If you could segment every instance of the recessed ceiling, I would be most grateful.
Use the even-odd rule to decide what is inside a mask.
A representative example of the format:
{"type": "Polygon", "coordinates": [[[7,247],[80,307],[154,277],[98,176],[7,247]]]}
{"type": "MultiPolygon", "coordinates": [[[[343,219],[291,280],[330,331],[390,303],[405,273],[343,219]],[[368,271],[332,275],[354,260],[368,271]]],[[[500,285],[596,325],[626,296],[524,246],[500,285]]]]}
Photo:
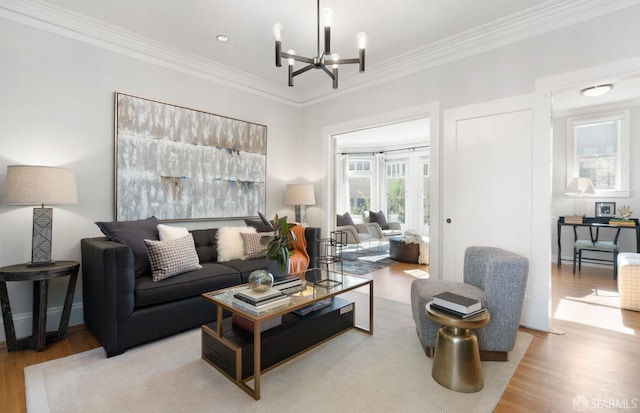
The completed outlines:
{"type": "MultiPolygon", "coordinates": [[[[282,0],[276,1],[248,0],[238,1],[204,0],[163,1],[151,0],[120,0],[98,1],[74,0],[41,0],[36,2],[63,8],[172,47],[227,66],[234,70],[281,85],[287,85],[287,68],[275,68],[272,26],[277,22],[284,26],[283,50],[293,49],[299,54],[311,57],[316,55],[316,0],[282,0]],[[229,42],[221,43],[214,39],[219,33],[229,36],[229,42]]],[[[357,57],[356,34],[361,31],[368,33],[367,54],[367,66],[372,68],[398,56],[449,37],[496,21],[500,21],[540,4],[539,0],[485,0],[481,1],[421,0],[405,0],[398,2],[383,0],[322,0],[319,6],[333,8],[332,50],[344,58],[357,57]]],[[[320,71],[310,71],[295,78],[295,88],[321,84],[331,89],[330,79],[320,71]]],[[[357,64],[341,68],[341,76],[357,72],[357,64]]],[[[543,4],[558,4],[562,0],[552,0],[543,4]]]]}

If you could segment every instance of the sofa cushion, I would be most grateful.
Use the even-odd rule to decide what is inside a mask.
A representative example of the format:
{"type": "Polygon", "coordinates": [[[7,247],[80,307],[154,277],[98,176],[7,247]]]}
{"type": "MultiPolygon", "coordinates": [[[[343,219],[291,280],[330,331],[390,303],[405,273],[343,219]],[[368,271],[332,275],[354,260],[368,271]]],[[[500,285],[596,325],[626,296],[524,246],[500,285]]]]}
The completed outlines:
{"type": "Polygon", "coordinates": [[[243,259],[245,255],[243,239],[242,241],[241,232],[248,233],[256,233],[256,228],[244,226],[233,226],[231,227],[223,227],[218,230],[217,237],[217,254],[218,262],[224,262],[236,259],[243,259]]]}
{"type": "Polygon", "coordinates": [[[157,229],[158,229],[159,237],[160,241],[165,241],[167,240],[181,238],[189,234],[187,228],[183,227],[176,227],[162,224],[158,224],[157,229]]]}
{"type": "Polygon", "coordinates": [[[241,284],[241,278],[238,271],[225,265],[214,263],[203,263],[201,269],[185,273],[177,277],[172,277],[155,283],[150,276],[140,277],[136,279],[135,295],[135,304],[136,308],[146,307],[198,296],[203,293],[233,286],[241,284]]]}
{"type": "Polygon", "coordinates": [[[210,229],[194,230],[190,231],[194,239],[196,250],[201,264],[207,262],[217,262],[217,228],[210,229]]]}
{"type": "Polygon", "coordinates": [[[384,230],[390,229],[388,224],[385,215],[382,211],[377,212],[371,211],[369,211],[370,222],[377,222],[381,229],[384,230]]]}
{"type": "Polygon", "coordinates": [[[248,276],[254,271],[258,269],[267,269],[268,264],[268,260],[265,258],[257,258],[249,260],[234,260],[223,263],[226,266],[233,268],[239,272],[241,276],[241,283],[248,283],[248,276]]]}
{"type": "Polygon", "coordinates": [[[192,235],[187,233],[183,238],[171,239],[164,241],[144,240],[146,245],[152,270],[152,277],[153,281],[157,282],[176,275],[202,268],[199,263],[199,259],[195,249],[194,241],[192,235]]]}
{"type": "Polygon", "coordinates": [[[132,221],[102,222],[96,222],[101,231],[111,240],[126,245],[132,250],[134,258],[134,271],[136,277],[150,273],[151,268],[144,239],[159,240],[159,236],[157,226],[159,222],[155,215],[147,219],[132,221]]]}

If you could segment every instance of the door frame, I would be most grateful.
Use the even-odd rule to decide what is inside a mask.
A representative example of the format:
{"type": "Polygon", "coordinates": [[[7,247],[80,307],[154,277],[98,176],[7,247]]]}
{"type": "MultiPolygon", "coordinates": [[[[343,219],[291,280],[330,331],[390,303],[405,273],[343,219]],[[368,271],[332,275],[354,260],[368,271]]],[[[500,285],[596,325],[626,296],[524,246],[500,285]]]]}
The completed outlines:
{"type": "MultiPolygon", "coordinates": [[[[430,233],[432,238],[438,234],[440,217],[439,212],[439,197],[440,141],[440,105],[437,101],[423,105],[410,107],[392,112],[388,112],[377,115],[326,126],[322,130],[322,150],[323,162],[329,174],[329,178],[321,188],[322,198],[325,202],[323,207],[327,212],[323,226],[325,232],[331,231],[335,226],[335,217],[337,213],[335,206],[335,184],[336,180],[335,165],[336,142],[335,135],[421,118],[429,118],[430,128],[429,132],[432,169],[433,173],[430,176],[430,233]]],[[[430,273],[437,273],[439,248],[438,243],[430,243],[430,273]]]]}

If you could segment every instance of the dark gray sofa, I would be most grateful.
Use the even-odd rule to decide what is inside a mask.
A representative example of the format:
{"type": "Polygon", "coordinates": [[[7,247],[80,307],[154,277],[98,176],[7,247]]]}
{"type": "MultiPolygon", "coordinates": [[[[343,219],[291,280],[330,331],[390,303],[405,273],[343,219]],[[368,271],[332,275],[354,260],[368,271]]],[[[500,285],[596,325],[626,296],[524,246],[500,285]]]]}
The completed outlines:
{"type": "MultiPolygon", "coordinates": [[[[216,306],[203,299],[201,293],[246,283],[249,275],[254,270],[267,267],[266,259],[235,260],[222,263],[217,262],[216,229],[191,230],[202,269],[189,272],[157,282],[152,282],[151,273],[136,277],[134,271],[134,256],[132,250],[126,245],[109,240],[105,237],[87,238],[81,240],[84,321],[106,351],[107,357],[117,355],[134,346],[215,321],[216,306]]],[[[320,237],[320,228],[308,227],[305,232],[311,268],[317,267],[317,241],[320,237]]]]}

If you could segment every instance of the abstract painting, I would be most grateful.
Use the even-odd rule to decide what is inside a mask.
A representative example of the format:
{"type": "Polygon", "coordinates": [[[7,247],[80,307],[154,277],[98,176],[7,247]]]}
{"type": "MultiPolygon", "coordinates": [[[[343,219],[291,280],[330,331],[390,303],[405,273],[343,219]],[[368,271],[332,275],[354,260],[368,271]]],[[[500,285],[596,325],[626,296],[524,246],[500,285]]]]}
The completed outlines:
{"type": "Polygon", "coordinates": [[[265,178],[266,174],[267,127],[262,125],[116,92],[115,162],[115,202],[116,220],[121,221],[143,219],[154,216],[163,221],[221,219],[238,218],[256,216],[258,211],[264,211],[266,204],[265,178]]]}

